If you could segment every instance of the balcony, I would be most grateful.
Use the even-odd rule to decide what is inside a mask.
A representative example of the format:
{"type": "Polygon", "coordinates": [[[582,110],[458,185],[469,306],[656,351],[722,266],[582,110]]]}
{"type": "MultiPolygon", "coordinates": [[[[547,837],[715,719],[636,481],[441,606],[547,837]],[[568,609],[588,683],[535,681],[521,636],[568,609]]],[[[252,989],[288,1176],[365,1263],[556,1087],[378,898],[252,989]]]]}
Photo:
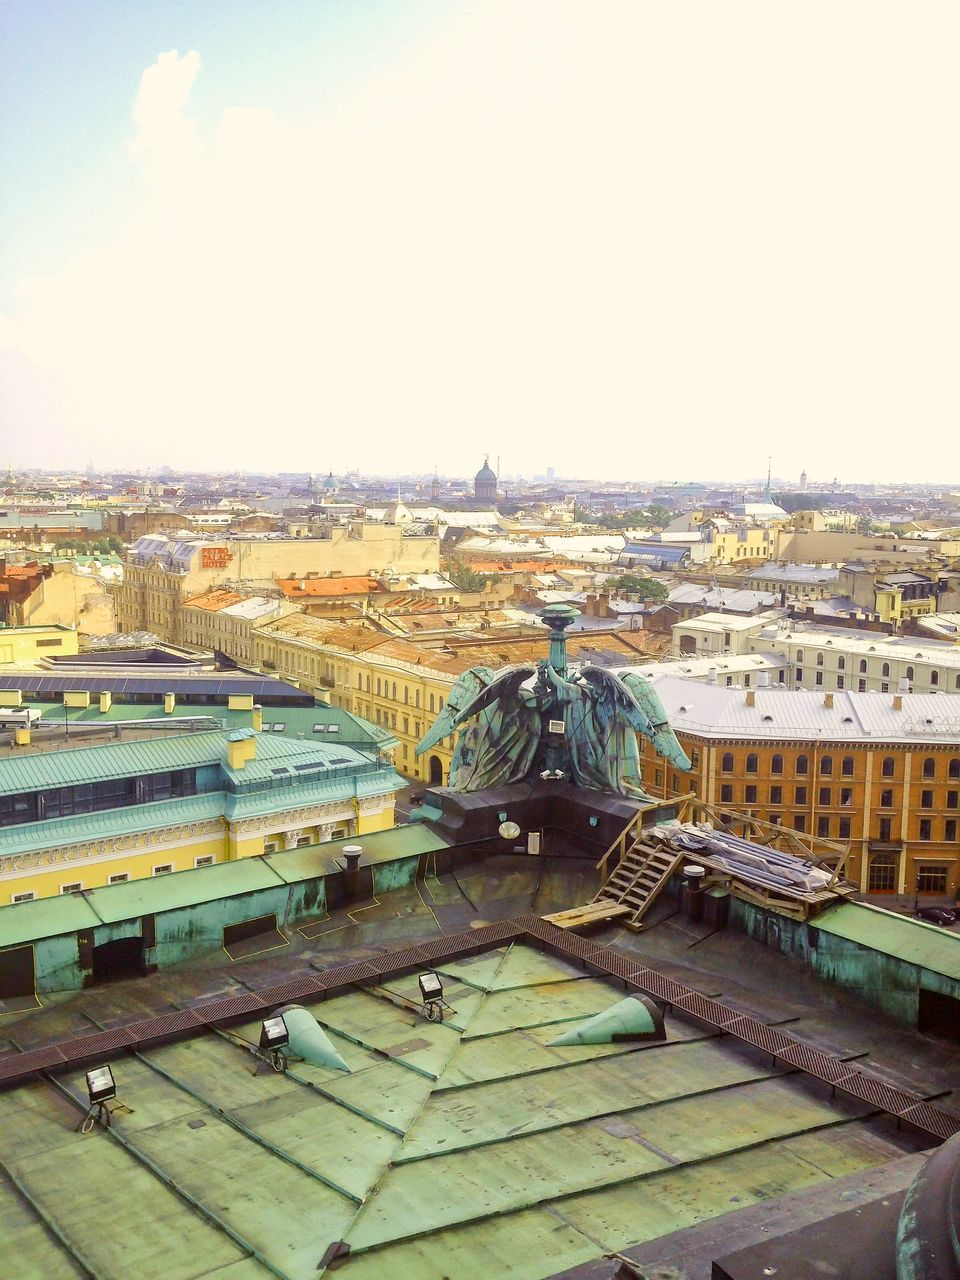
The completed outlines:
{"type": "Polygon", "coordinates": [[[875,838],[868,839],[868,850],[872,853],[891,853],[898,854],[902,852],[904,847],[904,842],[901,840],[882,840],[875,838]]]}

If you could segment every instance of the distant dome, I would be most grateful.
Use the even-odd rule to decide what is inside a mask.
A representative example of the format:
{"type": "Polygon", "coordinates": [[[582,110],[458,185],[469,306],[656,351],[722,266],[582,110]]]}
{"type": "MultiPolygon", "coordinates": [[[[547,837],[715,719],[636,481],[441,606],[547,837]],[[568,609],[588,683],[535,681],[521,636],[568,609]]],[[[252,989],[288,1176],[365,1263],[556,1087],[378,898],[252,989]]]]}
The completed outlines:
{"type": "Polygon", "coordinates": [[[334,491],[338,488],[338,484],[331,471],[323,482],[323,489],[326,491],[334,491]]]}
{"type": "Polygon", "coordinates": [[[489,456],[487,456],[483,466],[474,477],[474,495],[477,500],[489,502],[495,501],[497,497],[497,476],[489,466],[489,456]]]}
{"type": "Polygon", "coordinates": [[[485,460],[484,466],[476,473],[475,482],[491,482],[496,483],[497,477],[488,464],[488,460],[485,460]]]}

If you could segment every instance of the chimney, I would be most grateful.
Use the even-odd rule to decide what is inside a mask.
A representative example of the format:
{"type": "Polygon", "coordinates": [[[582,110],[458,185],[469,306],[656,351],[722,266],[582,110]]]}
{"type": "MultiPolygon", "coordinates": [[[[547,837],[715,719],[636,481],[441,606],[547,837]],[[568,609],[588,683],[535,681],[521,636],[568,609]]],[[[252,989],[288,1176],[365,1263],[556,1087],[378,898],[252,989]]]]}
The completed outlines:
{"type": "Polygon", "coordinates": [[[110,711],[112,704],[112,693],[109,691],[102,691],[99,696],[99,709],[101,714],[105,714],[110,711]]]}
{"type": "Polygon", "coordinates": [[[718,668],[712,665],[708,670],[707,677],[707,684],[712,685],[717,685],[718,681],[718,668]]]}
{"type": "Polygon", "coordinates": [[[823,699],[823,704],[825,708],[833,708],[834,702],[834,696],[832,692],[825,692],[823,699]]]}
{"type": "Polygon", "coordinates": [[[899,693],[895,695],[894,694],[892,706],[895,711],[901,711],[903,708],[903,695],[899,693]]]}
{"type": "Polygon", "coordinates": [[[252,730],[257,733],[262,732],[263,728],[263,719],[262,706],[258,704],[254,704],[252,711],[252,730]]]}
{"type": "Polygon", "coordinates": [[[176,696],[174,692],[166,692],[164,695],[164,700],[163,705],[165,714],[171,714],[174,712],[176,705],[176,696]]]}
{"type": "Polygon", "coordinates": [[[256,739],[252,730],[237,730],[227,736],[227,763],[231,769],[240,770],[249,762],[256,758],[256,739]]]}
{"type": "Polygon", "coordinates": [[[755,706],[755,692],[752,688],[746,691],[745,700],[745,705],[749,707],[755,706]]]}

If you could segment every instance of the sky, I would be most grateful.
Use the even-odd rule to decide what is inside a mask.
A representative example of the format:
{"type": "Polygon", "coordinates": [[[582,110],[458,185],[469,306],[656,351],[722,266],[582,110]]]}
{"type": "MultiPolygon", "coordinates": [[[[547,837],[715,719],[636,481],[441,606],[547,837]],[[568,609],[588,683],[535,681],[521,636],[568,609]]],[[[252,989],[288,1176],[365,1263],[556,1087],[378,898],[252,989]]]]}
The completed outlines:
{"type": "Polygon", "coordinates": [[[473,474],[488,451],[508,474],[543,472],[622,480],[718,478],[766,473],[799,479],[960,481],[960,172],[958,164],[960,6],[862,0],[683,0],[150,0],[1,0],[0,11],[0,446],[14,465],[336,472],[473,474]]]}

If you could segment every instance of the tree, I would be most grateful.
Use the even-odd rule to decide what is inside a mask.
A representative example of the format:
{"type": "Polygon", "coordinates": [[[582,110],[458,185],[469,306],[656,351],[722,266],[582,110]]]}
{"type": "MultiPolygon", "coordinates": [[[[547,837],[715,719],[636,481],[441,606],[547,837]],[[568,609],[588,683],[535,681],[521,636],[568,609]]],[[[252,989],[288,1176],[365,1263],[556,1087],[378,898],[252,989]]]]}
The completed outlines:
{"type": "Polygon", "coordinates": [[[480,574],[471,569],[468,563],[460,560],[448,560],[443,563],[443,572],[462,592],[473,593],[482,592],[491,579],[489,575],[480,574]]]}
{"type": "Polygon", "coordinates": [[[606,580],[605,587],[626,593],[640,595],[645,598],[661,600],[666,598],[668,594],[666,586],[656,579],[628,573],[606,580]]]}

